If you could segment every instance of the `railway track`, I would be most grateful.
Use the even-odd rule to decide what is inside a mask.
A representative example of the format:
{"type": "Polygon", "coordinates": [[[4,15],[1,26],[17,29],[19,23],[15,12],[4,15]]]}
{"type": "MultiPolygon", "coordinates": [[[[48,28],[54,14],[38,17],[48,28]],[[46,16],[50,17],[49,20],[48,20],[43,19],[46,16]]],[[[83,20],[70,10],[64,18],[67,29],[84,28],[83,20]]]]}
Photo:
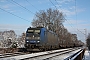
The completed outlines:
{"type": "Polygon", "coordinates": [[[4,58],[16,56],[23,55],[27,54],[28,53],[16,52],[14,53],[8,53],[0,54],[0,58],[4,58]]]}
{"type": "Polygon", "coordinates": [[[14,59],[18,60],[22,59],[27,60],[38,60],[49,59],[56,56],[68,53],[79,49],[77,48],[69,48],[67,49],[62,49],[50,51],[40,52],[36,53],[24,54],[26,53],[22,54],[23,53],[19,54],[15,53],[16,54],[11,54],[7,55],[9,54],[3,55],[5,57],[1,57],[1,59],[14,59]],[[9,57],[9,55],[10,55],[10,56],[9,57]]]}
{"type": "Polygon", "coordinates": [[[65,54],[76,50],[78,49],[66,49],[64,50],[58,50],[50,52],[47,52],[50,54],[45,54],[38,56],[27,58],[24,59],[26,60],[47,60],[51,59],[52,60],[52,58],[57,56],[65,54]]]}

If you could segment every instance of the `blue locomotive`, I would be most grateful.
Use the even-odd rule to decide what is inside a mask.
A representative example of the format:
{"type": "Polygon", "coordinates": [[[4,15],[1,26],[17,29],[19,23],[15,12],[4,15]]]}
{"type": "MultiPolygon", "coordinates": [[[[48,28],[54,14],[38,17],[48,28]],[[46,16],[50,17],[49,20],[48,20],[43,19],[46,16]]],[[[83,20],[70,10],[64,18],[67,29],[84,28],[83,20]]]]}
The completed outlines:
{"type": "Polygon", "coordinates": [[[43,50],[54,49],[59,48],[59,44],[58,40],[59,42],[57,34],[51,31],[46,29],[47,28],[42,27],[32,28],[31,27],[27,29],[26,33],[25,46],[28,50],[28,48],[31,49],[38,49],[43,50]]]}
{"type": "Polygon", "coordinates": [[[74,35],[71,36],[73,36],[72,39],[68,40],[69,39],[65,40],[60,39],[60,37],[55,33],[49,30],[44,27],[31,28],[31,27],[27,29],[26,33],[25,46],[26,49],[38,49],[42,51],[43,50],[56,49],[64,47],[62,48],[72,47],[76,47],[84,45],[83,44],[81,41],[77,40],[74,41],[73,38],[74,40],[74,35]]]}

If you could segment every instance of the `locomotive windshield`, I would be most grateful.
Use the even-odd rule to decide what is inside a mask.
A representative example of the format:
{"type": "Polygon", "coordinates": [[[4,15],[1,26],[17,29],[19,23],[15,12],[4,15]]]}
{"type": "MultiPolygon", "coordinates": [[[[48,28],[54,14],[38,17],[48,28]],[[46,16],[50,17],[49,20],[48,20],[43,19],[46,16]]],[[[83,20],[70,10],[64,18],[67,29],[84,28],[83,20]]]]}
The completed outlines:
{"type": "Polygon", "coordinates": [[[37,33],[35,34],[40,34],[40,30],[28,30],[27,33],[35,33],[33,34],[37,33]]]}
{"type": "Polygon", "coordinates": [[[26,38],[29,39],[40,39],[40,29],[28,29],[26,33],[26,38]]]}
{"type": "Polygon", "coordinates": [[[40,33],[40,30],[35,30],[35,33],[40,33]]]}
{"type": "Polygon", "coordinates": [[[33,33],[33,30],[28,30],[29,33],[33,33]]]}

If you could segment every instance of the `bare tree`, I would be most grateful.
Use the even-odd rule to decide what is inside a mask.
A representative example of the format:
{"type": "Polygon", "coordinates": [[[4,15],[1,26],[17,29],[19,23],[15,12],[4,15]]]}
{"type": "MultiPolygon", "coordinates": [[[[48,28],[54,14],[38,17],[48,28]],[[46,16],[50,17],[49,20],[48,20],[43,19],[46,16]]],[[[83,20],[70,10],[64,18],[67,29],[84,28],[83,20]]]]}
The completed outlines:
{"type": "Polygon", "coordinates": [[[48,27],[48,29],[54,31],[55,32],[58,28],[59,27],[60,27],[65,20],[63,13],[58,10],[55,10],[50,8],[48,9],[47,10],[47,11],[42,10],[36,13],[34,20],[33,18],[32,26],[35,27],[40,26],[44,27],[48,27]]]}
{"type": "Polygon", "coordinates": [[[86,41],[88,49],[90,50],[90,33],[89,33],[86,41]]]}
{"type": "Polygon", "coordinates": [[[68,45],[73,43],[70,43],[71,40],[71,42],[75,41],[73,42],[77,41],[77,35],[76,34],[74,35],[69,32],[68,31],[64,26],[63,23],[65,21],[65,17],[62,12],[61,12],[58,10],[52,9],[50,8],[46,10],[47,11],[42,10],[36,13],[34,18],[32,22],[32,26],[35,27],[41,26],[42,27],[46,27],[47,28],[48,26],[48,29],[54,32],[58,35],[60,41],[61,43],[61,41],[66,43],[68,45]]]}

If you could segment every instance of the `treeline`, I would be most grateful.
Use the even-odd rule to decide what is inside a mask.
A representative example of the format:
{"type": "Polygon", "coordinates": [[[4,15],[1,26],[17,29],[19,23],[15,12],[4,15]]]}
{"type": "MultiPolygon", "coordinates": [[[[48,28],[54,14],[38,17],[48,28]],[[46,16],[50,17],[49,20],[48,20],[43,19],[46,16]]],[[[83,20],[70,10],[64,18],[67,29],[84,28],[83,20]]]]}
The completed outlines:
{"type": "Polygon", "coordinates": [[[14,30],[10,30],[8,31],[1,31],[0,34],[0,48],[5,48],[3,47],[9,48],[13,48],[20,47],[24,46],[25,40],[25,33],[23,33],[20,35],[18,37],[14,30]]]}
{"type": "Polygon", "coordinates": [[[90,34],[89,32],[87,39],[86,40],[86,44],[89,50],[90,50],[90,34]]]}

